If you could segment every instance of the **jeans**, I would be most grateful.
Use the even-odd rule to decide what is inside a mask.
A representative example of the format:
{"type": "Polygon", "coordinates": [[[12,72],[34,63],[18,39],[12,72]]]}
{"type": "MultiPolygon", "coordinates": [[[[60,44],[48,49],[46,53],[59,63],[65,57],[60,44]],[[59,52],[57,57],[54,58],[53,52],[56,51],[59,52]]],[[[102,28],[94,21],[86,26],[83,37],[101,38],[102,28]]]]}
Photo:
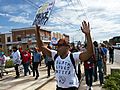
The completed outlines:
{"type": "Polygon", "coordinates": [[[48,76],[50,76],[50,73],[51,65],[54,71],[55,71],[54,65],[54,61],[48,61],[47,65],[48,69],[47,68],[48,76]]]}
{"type": "Polygon", "coordinates": [[[114,54],[109,54],[109,64],[111,62],[113,65],[114,61],[114,54]]]}
{"type": "Polygon", "coordinates": [[[86,82],[87,86],[91,87],[92,86],[93,78],[92,80],[93,72],[93,68],[89,69],[85,69],[85,74],[86,82]]]}
{"type": "Polygon", "coordinates": [[[94,72],[94,80],[96,81],[98,77],[97,76],[97,66],[98,68],[99,76],[100,84],[102,84],[104,80],[104,76],[103,73],[104,75],[103,68],[103,63],[100,59],[100,61],[97,61],[96,65],[95,63],[94,72]]]}
{"type": "Polygon", "coordinates": [[[36,77],[40,77],[39,76],[38,68],[39,62],[33,62],[33,75],[34,77],[36,72],[36,77]]]}
{"type": "Polygon", "coordinates": [[[23,64],[24,70],[24,76],[28,75],[27,74],[28,71],[30,75],[30,71],[29,68],[30,62],[27,62],[23,64]]]}
{"type": "Polygon", "coordinates": [[[19,64],[16,64],[15,66],[16,76],[20,76],[18,66],[19,68],[19,64]]]}

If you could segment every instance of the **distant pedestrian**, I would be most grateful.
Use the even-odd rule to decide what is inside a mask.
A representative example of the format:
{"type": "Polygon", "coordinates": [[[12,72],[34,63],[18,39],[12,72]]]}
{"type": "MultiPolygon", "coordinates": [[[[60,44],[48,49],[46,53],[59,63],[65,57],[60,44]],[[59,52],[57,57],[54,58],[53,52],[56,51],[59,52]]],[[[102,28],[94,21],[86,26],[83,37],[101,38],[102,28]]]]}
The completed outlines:
{"type": "Polygon", "coordinates": [[[86,61],[84,63],[85,77],[87,86],[87,90],[93,90],[92,86],[93,80],[93,76],[94,62],[94,56],[93,56],[86,61]]]}
{"type": "Polygon", "coordinates": [[[109,46],[108,50],[109,48],[109,63],[112,63],[113,65],[114,61],[114,47],[110,46],[109,46]]]}
{"type": "Polygon", "coordinates": [[[3,51],[2,50],[1,48],[0,50],[0,77],[2,78],[3,75],[4,77],[4,70],[7,74],[8,73],[5,69],[6,56],[5,55],[3,51]]]}
{"type": "Polygon", "coordinates": [[[39,76],[38,65],[40,64],[41,60],[41,55],[37,47],[34,48],[33,58],[34,56],[33,65],[33,78],[36,74],[35,80],[37,80],[39,76]]]}
{"type": "Polygon", "coordinates": [[[95,52],[94,50],[95,54],[95,59],[96,63],[94,65],[94,81],[97,81],[98,78],[97,73],[97,66],[98,68],[99,75],[100,87],[103,83],[104,81],[104,77],[103,66],[104,68],[103,61],[103,53],[101,49],[98,45],[98,42],[96,41],[93,42],[94,46],[94,48],[95,52]]]}
{"type": "Polygon", "coordinates": [[[21,63],[21,58],[20,60],[21,56],[20,53],[16,46],[15,46],[11,49],[13,49],[12,56],[13,60],[16,73],[16,77],[14,78],[19,78],[20,75],[19,70],[19,66],[21,63]]]}
{"type": "MultiPolygon", "coordinates": [[[[45,59],[47,66],[47,70],[48,76],[47,76],[49,79],[50,75],[50,70],[52,66],[52,68],[55,72],[54,62],[52,58],[46,55],[45,54],[45,59]]],[[[48,44],[47,48],[51,49],[53,48],[49,45],[48,44]]]]}
{"type": "Polygon", "coordinates": [[[106,67],[107,59],[107,53],[108,49],[107,49],[105,44],[103,43],[101,43],[101,49],[104,55],[103,58],[104,69],[104,73],[106,76],[107,72],[107,65],[106,67]]]}
{"type": "Polygon", "coordinates": [[[29,69],[31,58],[31,57],[30,53],[26,50],[25,50],[21,53],[22,57],[22,62],[24,69],[24,76],[27,76],[27,72],[29,72],[29,76],[31,73],[29,69]]]}
{"type": "Polygon", "coordinates": [[[34,61],[33,54],[33,50],[29,48],[28,50],[28,54],[29,53],[31,57],[30,58],[30,68],[33,72],[33,59],[34,61]]]}

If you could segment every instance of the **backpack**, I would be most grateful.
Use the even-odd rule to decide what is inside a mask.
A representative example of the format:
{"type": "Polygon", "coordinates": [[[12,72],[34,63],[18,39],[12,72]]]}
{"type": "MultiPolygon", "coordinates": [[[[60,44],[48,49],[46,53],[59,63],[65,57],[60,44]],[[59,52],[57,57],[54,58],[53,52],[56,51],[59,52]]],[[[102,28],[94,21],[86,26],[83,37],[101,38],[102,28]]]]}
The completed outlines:
{"type": "Polygon", "coordinates": [[[97,61],[102,61],[102,56],[104,56],[104,53],[102,49],[97,47],[96,49],[95,47],[95,57],[97,61]]]}
{"type": "MultiPolygon", "coordinates": [[[[72,52],[71,54],[70,52],[70,59],[72,63],[75,70],[75,72],[77,76],[79,82],[80,82],[81,76],[81,72],[80,68],[78,68],[78,72],[77,73],[75,62],[73,56],[72,52]]],[[[54,57],[54,62],[58,56],[58,55],[57,53],[54,57]]],[[[78,64],[78,67],[80,67],[80,64],[78,64]]]]}

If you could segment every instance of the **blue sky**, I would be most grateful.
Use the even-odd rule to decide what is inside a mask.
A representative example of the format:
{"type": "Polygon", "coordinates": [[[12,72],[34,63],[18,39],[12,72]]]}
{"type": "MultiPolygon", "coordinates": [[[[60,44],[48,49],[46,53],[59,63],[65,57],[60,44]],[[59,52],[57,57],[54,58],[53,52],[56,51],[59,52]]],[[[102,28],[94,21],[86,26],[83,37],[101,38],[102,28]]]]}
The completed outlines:
{"type": "MultiPolygon", "coordinates": [[[[113,37],[114,36],[120,36],[120,0],[56,0],[55,3],[53,10],[49,19],[45,26],[42,26],[41,28],[56,32],[65,33],[69,35],[70,35],[70,40],[72,41],[74,40],[75,41],[79,40],[83,42],[84,40],[84,34],[79,30],[82,20],[86,20],[90,22],[91,26],[92,39],[100,42],[104,40],[107,40],[113,37]]],[[[44,3],[54,1],[52,0],[0,0],[0,32],[3,33],[8,32],[12,29],[27,27],[31,27],[36,13],[38,7],[44,3]]]]}

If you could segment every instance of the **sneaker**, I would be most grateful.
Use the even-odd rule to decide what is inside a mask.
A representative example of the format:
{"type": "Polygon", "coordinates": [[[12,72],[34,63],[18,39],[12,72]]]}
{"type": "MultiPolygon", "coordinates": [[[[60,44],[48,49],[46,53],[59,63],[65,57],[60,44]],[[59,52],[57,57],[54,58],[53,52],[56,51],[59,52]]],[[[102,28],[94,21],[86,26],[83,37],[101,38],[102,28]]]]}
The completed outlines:
{"type": "Polygon", "coordinates": [[[0,78],[2,78],[2,74],[0,72],[0,78]]]}
{"type": "Polygon", "coordinates": [[[35,80],[37,80],[39,76],[36,76],[35,80]]]}
{"type": "Polygon", "coordinates": [[[50,76],[47,76],[48,79],[50,76]]]}
{"type": "Polygon", "coordinates": [[[88,87],[87,85],[86,90],[89,90],[89,86],[88,87]]]}
{"type": "Polygon", "coordinates": [[[93,90],[93,88],[91,87],[89,87],[89,90],[93,90]]]}
{"type": "Polygon", "coordinates": [[[19,78],[19,76],[16,76],[15,79],[19,78]]]}

